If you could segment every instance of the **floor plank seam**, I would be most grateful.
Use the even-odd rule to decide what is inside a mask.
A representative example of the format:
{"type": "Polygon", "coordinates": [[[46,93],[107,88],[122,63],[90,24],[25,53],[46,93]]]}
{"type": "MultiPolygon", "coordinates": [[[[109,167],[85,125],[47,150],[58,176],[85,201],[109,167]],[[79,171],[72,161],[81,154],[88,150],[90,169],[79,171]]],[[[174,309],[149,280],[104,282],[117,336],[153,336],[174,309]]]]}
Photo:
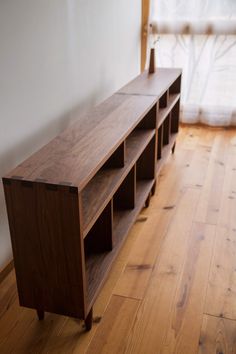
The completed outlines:
{"type": "Polygon", "coordinates": [[[219,316],[204,312],[204,316],[205,315],[216,318],[220,319],[224,319],[236,322],[236,319],[231,318],[223,316],[224,315],[221,316],[220,314],[219,316]]]}
{"type": "Polygon", "coordinates": [[[132,300],[139,301],[139,302],[143,300],[141,298],[137,298],[130,296],[121,295],[121,294],[112,293],[112,296],[115,296],[124,298],[132,300]]]}

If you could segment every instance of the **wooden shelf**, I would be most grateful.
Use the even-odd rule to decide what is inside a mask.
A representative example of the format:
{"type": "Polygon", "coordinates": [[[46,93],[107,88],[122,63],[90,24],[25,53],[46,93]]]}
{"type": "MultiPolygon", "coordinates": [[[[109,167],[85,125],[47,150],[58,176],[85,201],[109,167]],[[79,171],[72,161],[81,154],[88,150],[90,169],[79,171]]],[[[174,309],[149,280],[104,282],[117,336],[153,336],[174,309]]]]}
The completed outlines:
{"type": "Polygon", "coordinates": [[[160,127],[168,115],[179,99],[180,98],[180,94],[171,94],[170,96],[169,94],[169,99],[168,104],[166,108],[160,108],[158,112],[158,118],[157,122],[158,128],[160,127]]]}
{"type": "Polygon", "coordinates": [[[115,192],[145,148],[151,140],[155,134],[155,129],[146,130],[138,129],[131,133],[126,140],[126,156],[125,165],[123,168],[109,169],[101,169],[91,180],[81,193],[82,198],[83,232],[83,236],[85,237],[101,212],[111,197],[115,192]]]}
{"type": "Polygon", "coordinates": [[[45,311],[83,319],[88,330],[92,327],[92,306],[127,235],[141,209],[149,204],[152,188],[155,183],[156,177],[171,151],[175,143],[179,125],[181,69],[159,69],[153,74],[143,73],[118,92],[83,116],[75,123],[4,177],[3,183],[10,228],[20,305],[36,309],[41,319],[45,311]]]}
{"type": "Polygon", "coordinates": [[[158,100],[164,93],[164,92],[168,90],[176,80],[181,77],[181,69],[175,68],[177,69],[156,68],[155,74],[149,74],[147,70],[143,72],[137,77],[118,91],[119,93],[129,95],[141,95],[139,96],[147,95],[151,95],[156,96],[158,100]]]}
{"type": "Polygon", "coordinates": [[[137,181],[136,190],[136,204],[134,209],[120,210],[114,210],[113,215],[113,238],[114,242],[112,251],[108,252],[94,253],[89,255],[86,260],[87,293],[88,297],[88,307],[91,307],[98,293],[104,282],[112,264],[120,249],[129,231],[141,210],[144,206],[147,196],[151,190],[155,180],[143,180],[137,181]]]}

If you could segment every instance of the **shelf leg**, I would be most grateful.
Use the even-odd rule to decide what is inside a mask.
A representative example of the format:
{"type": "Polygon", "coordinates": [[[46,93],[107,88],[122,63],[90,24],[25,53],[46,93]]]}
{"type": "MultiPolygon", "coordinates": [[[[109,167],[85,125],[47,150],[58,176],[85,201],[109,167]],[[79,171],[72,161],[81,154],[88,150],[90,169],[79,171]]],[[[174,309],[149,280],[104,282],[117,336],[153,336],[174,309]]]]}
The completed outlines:
{"type": "Polygon", "coordinates": [[[43,320],[44,318],[44,311],[42,310],[37,310],[37,315],[39,320],[43,320]]]}
{"type": "Polygon", "coordinates": [[[85,320],[85,326],[87,331],[91,330],[92,326],[93,314],[93,309],[92,307],[88,315],[85,320]]]}
{"type": "Polygon", "coordinates": [[[176,145],[176,142],[175,142],[172,148],[172,154],[174,154],[176,145]]]}
{"type": "Polygon", "coordinates": [[[155,194],[156,188],[156,181],[155,181],[151,190],[151,195],[153,196],[155,194]]]}

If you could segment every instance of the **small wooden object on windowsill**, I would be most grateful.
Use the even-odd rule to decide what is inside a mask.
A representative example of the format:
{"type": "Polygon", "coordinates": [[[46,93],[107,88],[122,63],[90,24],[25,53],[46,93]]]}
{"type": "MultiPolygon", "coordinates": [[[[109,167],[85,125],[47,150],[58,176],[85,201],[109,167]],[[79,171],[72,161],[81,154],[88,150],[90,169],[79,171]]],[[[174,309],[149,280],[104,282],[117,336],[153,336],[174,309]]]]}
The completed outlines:
{"type": "Polygon", "coordinates": [[[151,48],[150,54],[149,69],[149,73],[151,74],[155,72],[155,48],[151,48]]]}

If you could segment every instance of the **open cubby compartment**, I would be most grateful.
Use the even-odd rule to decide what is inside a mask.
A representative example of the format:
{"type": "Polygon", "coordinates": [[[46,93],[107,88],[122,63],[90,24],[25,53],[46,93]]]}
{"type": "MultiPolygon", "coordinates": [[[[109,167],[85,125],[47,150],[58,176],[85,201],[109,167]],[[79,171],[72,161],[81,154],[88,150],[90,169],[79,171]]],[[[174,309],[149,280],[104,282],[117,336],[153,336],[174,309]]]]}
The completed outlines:
{"type": "Polygon", "coordinates": [[[124,166],[125,164],[125,156],[126,158],[125,151],[125,141],[123,141],[116,149],[108,159],[103,165],[101,168],[103,169],[110,168],[120,168],[124,166]]]}
{"type": "Polygon", "coordinates": [[[178,133],[179,127],[179,123],[180,107],[180,98],[176,103],[172,109],[171,114],[171,134],[175,134],[178,133]]]}
{"type": "Polygon", "coordinates": [[[105,263],[107,254],[110,254],[113,248],[113,204],[111,200],[107,205],[94,224],[84,239],[84,249],[85,263],[86,273],[87,287],[88,299],[91,300],[93,299],[96,293],[101,282],[105,275],[106,270],[105,263]]]}
{"type": "Polygon", "coordinates": [[[155,135],[146,147],[137,161],[136,166],[136,175],[137,183],[136,188],[138,188],[139,181],[146,180],[151,180],[155,179],[156,161],[156,135],[155,135]]]}
{"type": "Polygon", "coordinates": [[[179,94],[181,90],[181,76],[179,76],[172,84],[169,89],[169,94],[171,95],[175,94],[179,94]]]}
{"type": "Polygon", "coordinates": [[[149,110],[136,127],[136,129],[155,129],[157,125],[157,117],[158,107],[159,103],[157,101],[157,103],[153,105],[153,107],[149,110]]]}
{"type": "Polygon", "coordinates": [[[81,193],[81,198],[82,212],[81,212],[83,224],[82,223],[83,232],[84,238],[96,220],[100,213],[111,197],[116,187],[123,175],[126,171],[127,167],[126,158],[126,145],[124,140],[112,154],[105,162],[82,190],[81,193]]]}
{"type": "Polygon", "coordinates": [[[114,195],[113,200],[113,205],[114,211],[117,210],[122,210],[131,209],[135,208],[135,204],[136,184],[136,170],[135,165],[134,165],[114,195]]]}
{"type": "Polygon", "coordinates": [[[112,219],[113,211],[112,200],[107,205],[94,224],[84,239],[84,243],[85,255],[89,256],[90,253],[99,253],[112,250],[113,246],[112,229],[112,219]]]}
{"type": "Polygon", "coordinates": [[[163,123],[163,146],[168,145],[170,141],[171,124],[171,113],[169,113],[163,123]]]}
{"type": "Polygon", "coordinates": [[[169,98],[169,90],[168,90],[166,91],[165,91],[159,99],[159,107],[160,109],[165,108],[167,107],[169,98]]]}
{"type": "Polygon", "coordinates": [[[97,219],[104,207],[114,194],[121,183],[125,178],[136,161],[154,136],[155,134],[155,129],[137,129],[135,128],[128,136],[124,142],[120,145],[119,149],[124,151],[126,157],[124,166],[119,168],[115,163],[116,159],[113,160],[115,167],[111,167],[112,156],[109,163],[106,162],[98,171],[88,183],[81,192],[82,218],[83,228],[83,236],[85,237],[97,219]]]}
{"type": "Polygon", "coordinates": [[[130,211],[135,209],[136,201],[136,166],[134,165],[120,186],[116,192],[113,197],[113,214],[114,242],[115,248],[120,243],[122,238],[130,224],[130,218],[132,214],[130,211]]]}
{"type": "Polygon", "coordinates": [[[148,206],[150,200],[151,190],[154,184],[156,175],[156,168],[157,164],[156,157],[157,146],[156,141],[156,135],[155,135],[145,149],[139,158],[136,163],[136,200],[138,205],[142,207],[144,206],[148,206]]]}

